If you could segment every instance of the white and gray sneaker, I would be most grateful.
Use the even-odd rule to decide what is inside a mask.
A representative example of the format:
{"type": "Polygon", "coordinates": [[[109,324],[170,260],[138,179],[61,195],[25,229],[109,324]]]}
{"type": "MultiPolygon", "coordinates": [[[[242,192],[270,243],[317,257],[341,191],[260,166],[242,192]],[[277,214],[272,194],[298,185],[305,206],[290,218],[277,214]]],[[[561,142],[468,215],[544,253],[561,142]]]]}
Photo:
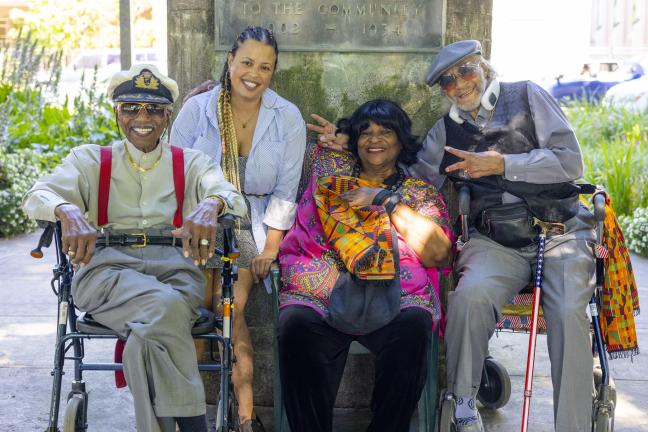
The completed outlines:
{"type": "Polygon", "coordinates": [[[457,432],[484,432],[484,430],[482,422],[481,417],[478,411],[476,411],[476,417],[472,417],[468,419],[457,419],[455,420],[457,428],[457,432]]]}

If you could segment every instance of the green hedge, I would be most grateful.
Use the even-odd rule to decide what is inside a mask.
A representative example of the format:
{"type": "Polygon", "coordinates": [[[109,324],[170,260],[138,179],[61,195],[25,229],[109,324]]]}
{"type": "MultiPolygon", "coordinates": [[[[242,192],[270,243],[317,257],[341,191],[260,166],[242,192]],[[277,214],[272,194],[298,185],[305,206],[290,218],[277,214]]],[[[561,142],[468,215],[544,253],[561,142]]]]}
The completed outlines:
{"type": "Polygon", "coordinates": [[[70,101],[58,102],[58,84],[61,73],[62,52],[48,50],[28,32],[21,31],[15,39],[0,45],[0,237],[22,233],[33,228],[34,224],[27,219],[20,208],[22,197],[38,177],[57,165],[67,155],[71,148],[88,143],[107,145],[119,137],[111,105],[104,94],[96,91],[96,70],[90,80],[81,79],[79,95],[70,101]],[[45,81],[40,81],[44,75],[48,77],[45,81]]]}
{"type": "Polygon", "coordinates": [[[80,96],[74,99],[68,109],[68,103],[60,104],[49,102],[40,90],[13,88],[10,84],[2,83],[0,89],[0,238],[29,231],[35,226],[20,209],[22,197],[38,177],[55,167],[67,155],[71,148],[87,143],[107,145],[119,137],[111,107],[105,95],[97,93],[93,84],[82,91],[80,96]]]}
{"type": "Polygon", "coordinates": [[[608,107],[601,105],[577,104],[568,107],[566,112],[582,147],[585,161],[585,180],[605,187],[612,199],[613,205],[623,229],[629,248],[640,255],[648,256],[648,181],[648,112],[630,112],[624,109],[608,107]]]}
{"type": "Polygon", "coordinates": [[[577,104],[569,107],[566,112],[582,147],[585,163],[585,180],[605,187],[612,197],[615,212],[619,215],[631,215],[636,207],[648,207],[648,112],[629,112],[624,109],[608,107],[601,105],[577,104]]]}
{"type": "Polygon", "coordinates": [[[0,152],[0,238],[21,233],[34,229],[35,225],[22,211],[20,207],[23,195],[44,172],[46,168],[46,162],[41,154],[29,149],[23,149],[13,153],[0,152]]]}

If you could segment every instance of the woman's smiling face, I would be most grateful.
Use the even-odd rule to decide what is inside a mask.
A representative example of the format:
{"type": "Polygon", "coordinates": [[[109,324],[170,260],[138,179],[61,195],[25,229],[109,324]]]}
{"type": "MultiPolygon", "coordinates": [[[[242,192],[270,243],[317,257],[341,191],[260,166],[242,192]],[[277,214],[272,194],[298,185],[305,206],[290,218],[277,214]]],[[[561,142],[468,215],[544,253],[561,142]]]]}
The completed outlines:
{"type": "Polygon", "coordinates": [[[273,47],[269,45],[255,40],[249,39],[240,45],[235,54],[228,54],[228,63],[233,95],[239,97],[246,99],[259,99],[270,83],[273,75],[277,58],[273,47]]]}
{"type": "Polygon", "coordinates": [[[357,142],[358,154],[362,167],[365,172],[369,172],[373,169],[382,169],[396,167],[398,157],[401,151],[401,145],[395,131],[370,121],[368,127],[360,132],[357,142]]]}

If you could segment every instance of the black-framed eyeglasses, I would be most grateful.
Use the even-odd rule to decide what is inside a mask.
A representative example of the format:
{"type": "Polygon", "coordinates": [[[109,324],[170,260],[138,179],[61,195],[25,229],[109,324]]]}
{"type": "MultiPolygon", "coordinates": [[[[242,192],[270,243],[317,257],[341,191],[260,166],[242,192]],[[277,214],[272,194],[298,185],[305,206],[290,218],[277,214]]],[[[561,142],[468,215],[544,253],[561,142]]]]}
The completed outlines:
{"type": "MultiPolygon", "coordinates": [[[[476,63],[467,63],[457,67],[457,75],[466,81],[474,80],[478,76],[478,72],[481,64],[481,61],[476,63]]],[[[441,88],[445,91],[451,91],[455,89],[457,85],[457,77],[453,74],[447,74],[441,76],[438,81],[441,88]]]]}
{"type": "Polygon", "coordinates": [[[165,115],[167,109],[167,105],[163,104],[148,103],[138,102],[119,102],[117,108],[118,106],[118,111],[121,115],[131,117],[135,117],[139,115],[142,108],[144,108],[149,115],[153,117],[161,117],[165,115]]]}

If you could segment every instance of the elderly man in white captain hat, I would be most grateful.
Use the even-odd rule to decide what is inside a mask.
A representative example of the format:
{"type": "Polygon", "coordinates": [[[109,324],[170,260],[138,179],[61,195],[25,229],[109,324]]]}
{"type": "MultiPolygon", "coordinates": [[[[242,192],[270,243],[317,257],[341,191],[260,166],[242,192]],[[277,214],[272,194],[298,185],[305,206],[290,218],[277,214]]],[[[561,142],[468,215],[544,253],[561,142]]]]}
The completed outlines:
{"type": "Polygon", "coordinates": [[[75,148],[53,172],[41,178],[25,196],[23,207],[32,218],[62,222],[63,247],[73,263],[82,266],[73,279],[72,293],[77,307],[92,314],[95,320],[127,338],[123,354],[126,380],[134,398],[137,428],[139,432],[176,431],[176,422],[181,431],[206,431],[204,390],[198,370],[191,329],[198,315],[198,308],[203,302],[205,280],[197,264],[204,263],[212,255],[218,216],[227,213],[240,216],[246,211],[243,199],[223,177],[220,167],[199,151],[173,147],[160,140],[170,123],[171,105],[179,95],[176,82],[161,74],[153,65],[135,65],[129,70],[114,74],[107,91],[114,104],[117,123],[126,138],[110,147],[85,145],[75,148]]]}
{"type": "MultiPolygon", "coordinates": [[[[445,338],[448,385],[457,400],[456,420],[460,432],[477,432],[484,429],[474,400],[481,381],[482,367],[501,307],[515,294],[529,283],[536,260],[537,246],[534,242],[535,233],[527,221],[531,215],[545,221],[564,224],[564,232],[549,233],[546,247],[542,302],[546,323],[554,393],[555,427],[557,431],[589,431],[591,422],[592,361],[586,306],[592,293],[595,260],[591,246],[594,240],[594,220],[592,215],[578,203],[578,189],[573,182],[581,177],[583,169],[581,149],[574,133],[556,101],[535,83],[528,81],[509,83],[499,82],[493,69],[483,57],[481,43],[475,40],[465,40],[446,45],[434,59],[425,78],[428,85],[438,85],[452,105],[448,113],[438,120],[429,131],[418,154],[419,161],[408,168],[409,175],[434,181],[441,175],[447,175],[452,181],[466,183],[471,190],[470,239],[458,254],[456,265],[459,281],[456,290],[449,295],[445,338]]],[[[309,129],[319,133],[322,146],[340,149],[346,145],[347,137],[336,133],[333,124],[315,115],[319,125],[308,125],[309,129]]]]}

